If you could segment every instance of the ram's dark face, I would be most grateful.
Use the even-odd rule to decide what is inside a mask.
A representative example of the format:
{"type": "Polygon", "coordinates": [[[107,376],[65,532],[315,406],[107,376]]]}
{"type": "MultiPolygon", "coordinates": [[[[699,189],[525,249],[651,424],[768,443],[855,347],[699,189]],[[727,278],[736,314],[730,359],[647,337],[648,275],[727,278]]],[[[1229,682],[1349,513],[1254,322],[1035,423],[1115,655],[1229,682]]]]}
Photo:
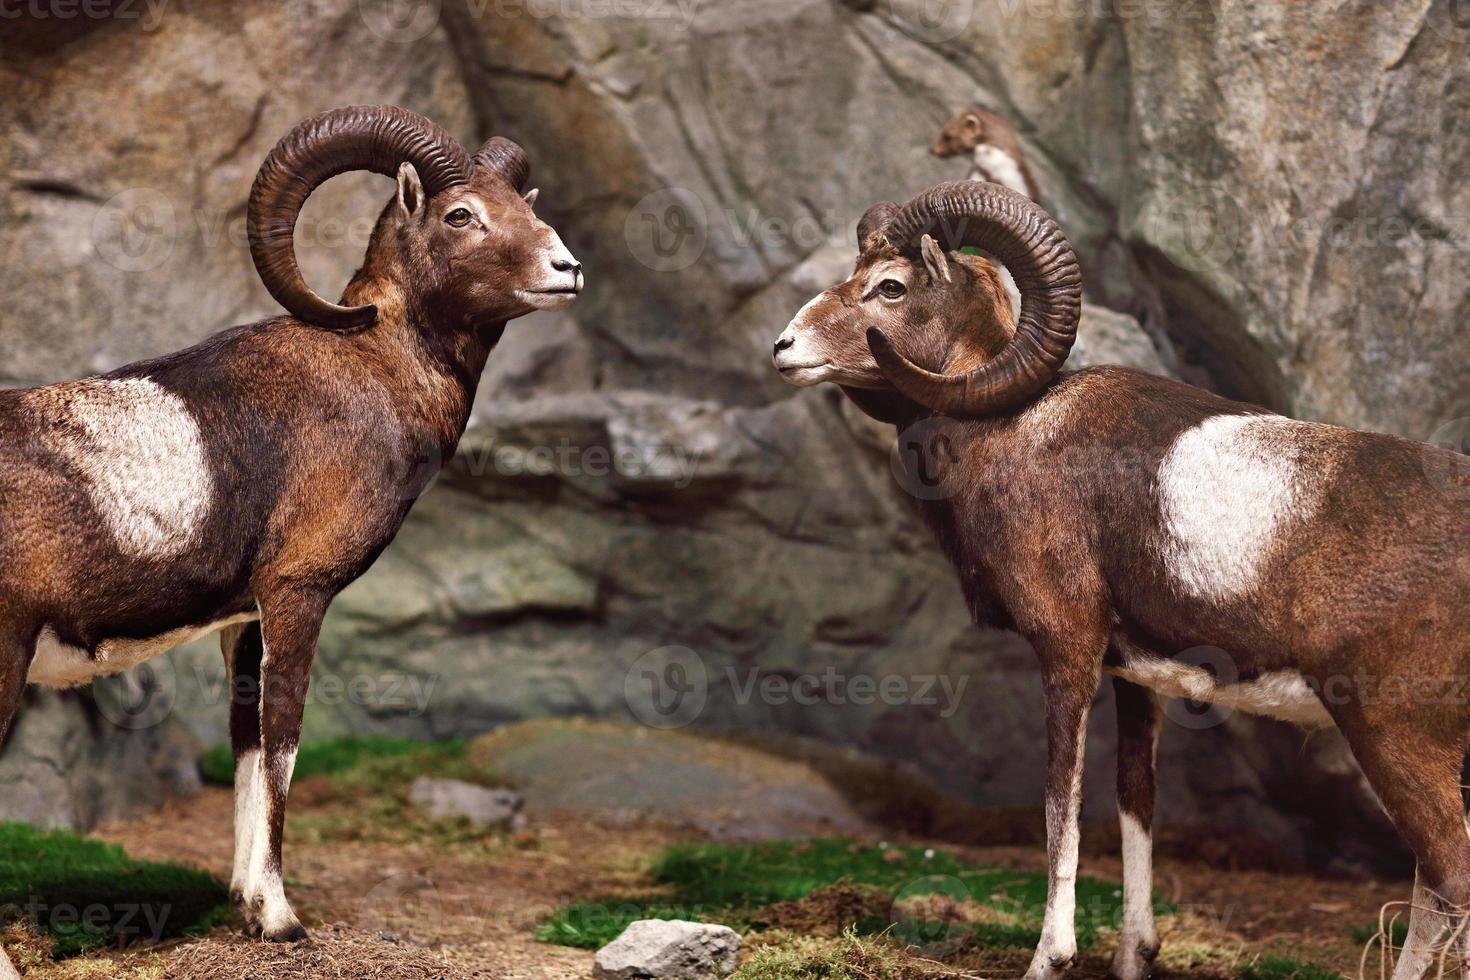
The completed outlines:
{"type": "Polygon", "coordinates": [[[902,252],[875,236],[861,254],[852,277],[818,295],[803,307],[775,342],[773,360],[784,381],[801,387],[826,382],[861,388],[890,388],[868,345],[867,330],[876,325],[890,337],[901,338],[906,355],[933,370],[969,369],[994,355],[1013,333],[1009,299],[992,264],[976,256],[945,252],[927,236],[917,254],[902,252]]]}
{"type": "Polygon", "coordinates": [[[537,190],[522,195],[501,175],[478,167],[469,183],[448,188],[427,201],[414,169],[407,164],[399,170],[397,199],[390,204],[405,258],[411,266],[428,266],[420,270],[429,295],[424,298],[441,310],[452,310],[456,319],[474,323],[507,320],[535,310],[561,310],[573,304],[584,284],[581,267],[554,230],[533,213],[537,190]]]}

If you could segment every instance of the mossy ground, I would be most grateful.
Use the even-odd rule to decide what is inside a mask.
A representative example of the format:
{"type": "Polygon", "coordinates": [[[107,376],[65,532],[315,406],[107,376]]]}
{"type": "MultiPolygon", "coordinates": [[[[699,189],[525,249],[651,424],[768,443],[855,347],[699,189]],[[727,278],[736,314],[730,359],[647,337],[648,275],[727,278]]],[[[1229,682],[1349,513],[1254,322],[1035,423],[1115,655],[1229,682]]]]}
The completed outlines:
{"type": "MultiPolygon", "coordinates": [[[[345,922],[364,963],[409,963],[456,977],[448,965],[544,980],[578,980],[591,970],[590,949],[613,937],[633,918],[652,916],[716,919],[741,929],[746,939],[739,980],[931,980],[941,977],[1020,975],[1037,937],[1045,891],[1041,850],[1020,836],[1008,846],[944,847],[826,838],[750,845],[691,841],[689,828],[655,821],[600,821],[572,813],[535,814],[530,834],[504,834],[421,818],[406,798],[418,775],[450,776],[499,786],[506,783],[462,744],[433,745],[384,739],[357,739],[304,746],[288,831],[289,892],[304,922],[327,945],[295,952],[248,943],[231,923],[202,939],[171,940],[154,950],[135,942],[119,952],[115,937],[84,955],[53,961],[54,937],[19,929],[0,937],[18,963],[33,963],[26,980],[154,980],[272,955],[310,967],[314,955],[338,957],[345,922]],[[443,970],[419,954],[444,958],[443,970]]],[[[1407,894],[1407,884],[1331,882],[1307,876],[1231,871],[1164,858],[1159,888],[1195,905],[1160,904],[1160,977],[1206,980],[1319,980],[1356,973],[1359,953],[1376,928],[1362,927],[1372,909],[1407,894]]],[[[184,862],[229,875],[233,805],[227,789],[213,788],[147,817],[98,829],[110,845],[82,839],[84,850],[113,847],[95,868],[184,862]]],[[[1118,863],[1085,855],[1080,898],[1078,980],[1103,977],[1117,940],[1118,863]]],[[[67,863],[29,847],[38,882],[67,863]]],[[[122,896],[136,904],[158,879],[134,877],[122,896]]],[[[1368,975],[1378,973],[1378,954],[1372,953],[1368,975]]],[[[105,893],[88,884],[89,902],[105,893]]]]}
{"type": "MultiPolygon", "coordinates": [[[[1039,937],[1046,890],[1044,874],[968,864],[945,851],[915,846],[887,846],[839,838],[752,844],[686,844],[669,847],[652,862],[649,892],[569,904],[542,924],[537,934],[543,941],[593,949],[614,938],[631,920],[654,917],[716,920],[750,929],[770,924],[773,907],[803,901],[837,885],[865,888],[887,900],[878,915],[871,904],[851,903],[860,919],[840,924],[866,936],[894,928],[904,938],[922,946],[961,930],[1007,946],[1033,945],[1039,937]]],[[[1080,945],[1091,946],[1100,930],[1119,921],[1121,892],[1116,884],[1084,877],[1078,881],[1078,933],[1080,945]]]]}
{"type": "MultiPolygon", "coordinates": [[[[865,843],[838,838],[751,844],[680,844],[662,850],[648,865],[644,888],[565,905],[539,923],[536,937],[543,942],[593,950],[614,939],[630,922],[644,918],[675,918],[723,923],[744,932],[754,949],[736,980],[899,980],[1023,969],[1039,937],[1047,883],[1043,873],[966,862],[939,848],[865,843]]],[[[1285,955],[1250,955],[1239,937],[1196,914],[1155,901],[1166,943],[1160,967],[1174,973],[1246,980],[1327,980],[1341,976],[1337,970],[1285,955]]],[[[1101,972],[1117,938],[1122,889],[1114,883],[1084,876],[1078,883],[1077,935],[1082,958],[1101,972]]]]}
{"type": "Polygon", "coordinates": [[[25,824],[0,824],[0,910],[7,924],[24,923],[48,939],[52,955],[67,957],[96,947],[167,938],[206,930],[230,917],[226,886],[213,876],[196,868],[131,859],[120,847],[65,831],[44,831],[25,824]]]}

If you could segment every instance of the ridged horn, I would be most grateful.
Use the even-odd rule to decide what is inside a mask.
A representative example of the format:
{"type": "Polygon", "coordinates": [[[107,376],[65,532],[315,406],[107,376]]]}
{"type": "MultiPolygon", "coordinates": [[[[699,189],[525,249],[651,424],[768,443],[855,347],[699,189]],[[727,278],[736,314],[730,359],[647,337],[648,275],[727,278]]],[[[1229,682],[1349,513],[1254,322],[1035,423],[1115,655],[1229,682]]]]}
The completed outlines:
{"type": "Polygon", "coordinates": [[[983,415],[1009,409],[1046,386],[1064,363],[1075,340],[1081,305],[1081,276],[1074,253],[1056,222],[1028,198],[998,184],[979,181],[957,181],[936,185],[905,204],[886,227],[886,237],[900,249],[918,248],[923,235],[931,234],[947,251],[971,245],[996,257],[1010,272],[1021,296],[1021,309],[1015,335],[996,357],[971,372],[944,376],[918,367],[897,351],[882,330],[874,326],[866,333],[870,349],[884,375],[901,393],[934,411],[952,416],[983,415]]]}
{"type": "Polygon", "coordinates": [[[428,198],[449,187],[469,182],[472,164],[467,153],[448,132],[419,114],[395,106],[350,106],[324,112],[301,122],[279,141],[262,163],[249,197],[247,225],[250,250],[258,272],[268,291],[286,310],[303,321],[325,329],[346,330],[370,325],[377,313],[374,305],[347,307],[325,301],[305,284],[294,251],[294,229],[304,202],[317,187],[331,177],[348,171],[365,170],[392,177],[404,161],[413,164],[428,198]]]}
{"type": "Polygon", "coordinates": [[[497,136],[486,140],[474,154],[473,161],[475,165],[500,175],[519,192],[524,192],[530,173],[530,161],[522,147],[507,138],[497,136]]]}
{"type": "Polygon", "coordinates": [[[893,202],[884,201],[874,205],[867,209],[860,219],[857,226],[857,237],[859,248],[864,248],[872,232],[886,229],[899,210],[899,206],[893,202]]]}

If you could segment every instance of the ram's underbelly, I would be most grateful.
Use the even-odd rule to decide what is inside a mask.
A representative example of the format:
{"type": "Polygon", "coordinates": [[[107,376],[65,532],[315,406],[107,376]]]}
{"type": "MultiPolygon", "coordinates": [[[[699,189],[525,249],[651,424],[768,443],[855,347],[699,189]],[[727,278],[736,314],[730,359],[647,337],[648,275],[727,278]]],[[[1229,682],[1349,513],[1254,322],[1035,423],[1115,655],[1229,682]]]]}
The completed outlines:
{"type": "Polygon", "coordinates": [[[259,617],[253,612],[238,615],[203,625],[179,628],[154,637],[103,640],[92,655],[83,649],[61,642],[54,630],[49,627],[42,629],[27,677],[28,683],[58,688],[73,687],[87,683],[96,677],[119,673],[161,655],[174,648],[206,636],[230,625],[251,621],[259,617]]]}
{"type": "Polygon", "coordinates": [[[1108,673],[1147,688],[1167,697],[1209,703],[1223,708],[1285,721],[1307,728],[1329,727],[1334,724],[1323,703],[1299,672],[1292,670],[1269,671],[1250,680],[1221,683],[1219,678],[1207,669],[1160,658],[1133,659],[1123,665],[1105,667],[1108,673]]]}

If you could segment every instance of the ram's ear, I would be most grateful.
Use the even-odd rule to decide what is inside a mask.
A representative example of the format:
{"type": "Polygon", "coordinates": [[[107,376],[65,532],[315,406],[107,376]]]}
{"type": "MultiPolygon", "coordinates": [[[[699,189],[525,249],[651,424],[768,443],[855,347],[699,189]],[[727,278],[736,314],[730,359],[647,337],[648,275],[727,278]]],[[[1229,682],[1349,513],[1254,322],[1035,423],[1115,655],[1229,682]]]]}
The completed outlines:
{"type": "Polygon", "coordinates": [[[929,235],[925,234],[921,241],[921,253],[923,261],[931,282],[941,282],[948,283],[952,280],[947,257],[934,239],[929,235]]]}
{"type": "Polygon", "coordinates": [[[534,206],[535,203],[539,195],[539,188],[533,188],[522,197],[528,206],[534,206]]]}
{"type": "Polygon", "coordinates": [[[398,169],[396,177],[397,185],[397,205],[402,216],[408,218],[414,217],[422,207],[425,199],[424,189],[416,170],[411,163],[403,162],[398,169]]]}

